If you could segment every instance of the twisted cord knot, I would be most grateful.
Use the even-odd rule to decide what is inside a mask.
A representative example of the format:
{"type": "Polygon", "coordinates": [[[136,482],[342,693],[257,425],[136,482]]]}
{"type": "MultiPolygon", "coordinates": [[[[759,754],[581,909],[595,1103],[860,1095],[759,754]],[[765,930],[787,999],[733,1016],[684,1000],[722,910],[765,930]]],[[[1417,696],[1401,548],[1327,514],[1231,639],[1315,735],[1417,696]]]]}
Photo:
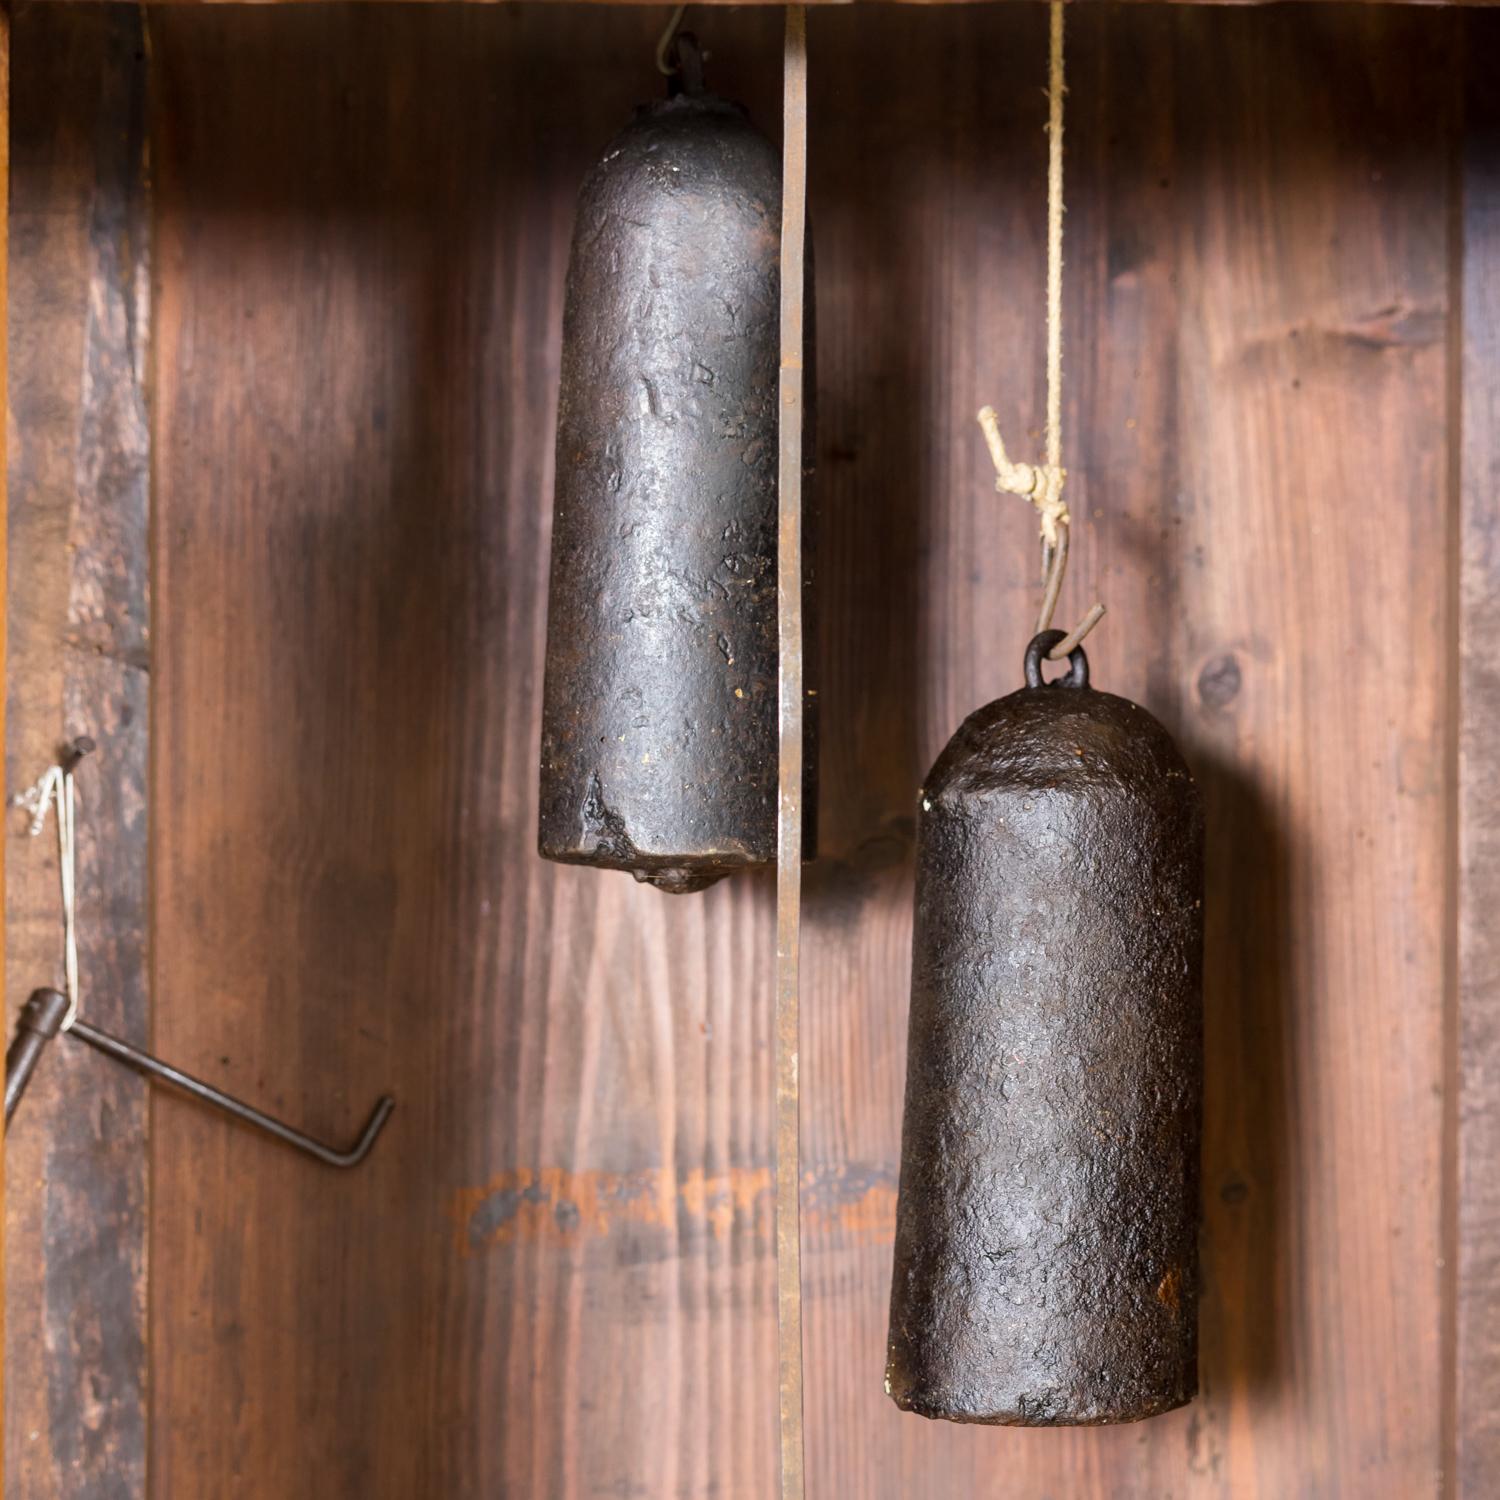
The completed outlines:
{"type": "Polygon", "coordinates": [[[1061,497],[1067,471],[1063,466],[1012,461],[1008,456],[993,408],[985,406],[978,415],[996,472],[995,488],[998,492],[1012,494],[1031,501],[1038,513],[1042,538],[1049,548],[1057,548],[1059,541],[1059,527],[1071,523],[1068,507],[1061,497]]]}

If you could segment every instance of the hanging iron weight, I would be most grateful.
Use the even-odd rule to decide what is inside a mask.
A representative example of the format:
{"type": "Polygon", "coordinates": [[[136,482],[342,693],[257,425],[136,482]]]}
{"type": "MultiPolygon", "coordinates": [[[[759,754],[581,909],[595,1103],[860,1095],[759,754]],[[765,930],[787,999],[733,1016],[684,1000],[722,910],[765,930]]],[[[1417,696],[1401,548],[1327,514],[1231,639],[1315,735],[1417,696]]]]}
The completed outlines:
{"type": "Polygon", "coordinates": [[[697,891],[735,870],[775,863],[777,787],[777,423],[781,174],[778,153],[737,107],[703,90],[694,40],[680,37],[682,91],[642,110],[606,150],[581,191],[566,286],[541,753],[539,851],[545,858],[624,870],[669,892],[697,891]]]}
{"type": "Polygon", "coordinates": [[[1202,1078],[1201,1009],[1203,818],[1194,781],[1169,735],[1143,708],[1089,687],[1087,660],[1077,648],[1065,680],[1043,684],[1041,658],[1064,637],[1054,630],[1034,638],[1026,654],[1026,687],[970,715],[931,770],[921,797],[907,1084],[886,1389],[901,1408],[948,1420],[1033,1426],[1125,1422],[1181,1406],[1196,1393],[1197,1232],[1202,1078]]]}

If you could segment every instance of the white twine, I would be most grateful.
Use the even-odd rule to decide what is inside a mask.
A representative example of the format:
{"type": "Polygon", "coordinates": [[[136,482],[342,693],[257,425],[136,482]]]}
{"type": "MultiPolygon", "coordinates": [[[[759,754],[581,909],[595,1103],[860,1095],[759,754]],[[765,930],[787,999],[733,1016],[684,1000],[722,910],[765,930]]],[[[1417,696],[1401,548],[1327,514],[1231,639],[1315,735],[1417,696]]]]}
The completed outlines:
{"type": "Polygon", "coordinates": [[[59,873],[64,935],[65,990],[69,1004],[61,1023],[61,1030],[71,1030],[79,1008],[78,955],[77,951],[75,881],[76,857],[75,825],[76,803],[72,768],[57,764],[48,769],[34,785],[11,799],[12,805],[26,808],[32,815],[28,834],[35,839],[43,833],[49,809],[55,804],[58,841],[59,873]]]}
{"type": "MultiPolygon", "coordinates": [[[[1064,202],[1063,179],[1063,145],[1065,82],[1064,49],[1064,8],[1061,0],[1051,0],[1049,33],[1046,318],[1046,386],[1045,463],[1014,462],[1007,453],[993,407],[983,407],[978,416],[996,472],[996,490],[1030,500],[1038,513],[1043,549],[1043,596],[1035,629],[1039,633],[1050,629],[1067,566],[1071,517],[1062,493],[1067,475],[1062,462],[1061,412],[1062,370],[1062,294],[1064,202]]],[[[1047,653],[1050,660],[1062,659],[1084,639],[1106,612],[1102,603],[1095,603],[1077,627],[1047,653]]]]}

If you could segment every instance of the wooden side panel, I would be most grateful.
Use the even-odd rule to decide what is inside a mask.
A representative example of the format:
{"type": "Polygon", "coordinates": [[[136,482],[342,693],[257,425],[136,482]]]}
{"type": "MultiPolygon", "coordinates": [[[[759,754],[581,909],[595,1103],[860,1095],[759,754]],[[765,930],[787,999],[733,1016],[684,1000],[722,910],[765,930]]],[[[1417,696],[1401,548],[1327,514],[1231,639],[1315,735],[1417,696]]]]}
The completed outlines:
{"type": "Polygon", "coordinates": [[[1211,817],[1203,1399],[1137,1429],[1036,1433],[958,1429],[898,1415],[880,1393],[906,1005],[912,806],[923,770],[968,710],[1016,686],[1035,599],[1034,523],[1020,502],[996,494],[973,412],[991,400],[1024,457],[1035,453],[1041,417],[1044,14],[1004,9],[812,16],[814,215],[819,247],[825,859],[808,876],[804,934],[808,1167],[870,1184],[863,1213],[807,1232],[809,1494],[846,1496],[1401,1497],[1434,1493],[1439,1471],[1440,1183],[1448,695],[1446,436],[1448,22],[1430,15],[1297,9],[1228,14],[1083,6],[1070,13],[1065,454],[1079,538],[1063,612],[1069,625],[1096,596],[1112,611],[1089,647],[1098,683],[1143,701],[1177,733],[1203,784],[1211,817]]]}
{"type": "MultiPolygon", "coordinates": [[[[11,387],[6,789],[13,792],[32,782],[71,737],[88,733],[100,747],[79,772],[77,877],[82,1005],[90,1020],[140,1043],[146,1039],[147,427],[145,400],[147,249],[144,231],[144,62],[139,15],[125,8],[30,7],[16,18],[9,328],[11,387]]],[[[58,1041],[44,1059],[8,1134],[5,1473],[11,1492],[28,1500],[71,1496],[131,1500],[145,1485],[146,1102],[143,1083],[80,1047],[58,1041]]],[[[32,841],[23,811],[6,812],[6,1027],[32,987],[61,983],[61,923],[54,824],[32,841]]]]}
{"type": "Polygon", "coordinates": [[[1500,50],[1500,16],[1467,17],[1463,28],[1467,82],[1462,164],[1462,310],[1460,447],[1459,800],[1458,1022],[1454,1039],[1457,1074],[1455,1192],[1455,1298],[1454,1493],[1471,1500],[1490,1494],[1500,1471],[1500,932],[1495,915],[1500,906],[1500,584],[1500,80],[1493,63],[1500,50]]]}
{"type": "MultiPolygon", "coordinates": [[[[652,62],[659,12],[348,10],[154,12],[156,212],[155,1041],[164,1055],[331,1137],[350,1131],[379,1091],[398,1099],[391,1126],[363,1169],[333,1176],[178,1100],[157,1096],[153,1134],[152,1489],[159,1496],[378,1496],[767,1495],[774,1484],[776,1367],[769,1183],[774,892],[770,878],[730,880],[699,896],[673,898],[610,873],[546,865],[535,856],[537,751],[562,282],[577,183],[637,102],[662,88],[652,62]]],[[[738,19],[718,75],[774,126],[779,104],[780,15],[738,19]]]]}

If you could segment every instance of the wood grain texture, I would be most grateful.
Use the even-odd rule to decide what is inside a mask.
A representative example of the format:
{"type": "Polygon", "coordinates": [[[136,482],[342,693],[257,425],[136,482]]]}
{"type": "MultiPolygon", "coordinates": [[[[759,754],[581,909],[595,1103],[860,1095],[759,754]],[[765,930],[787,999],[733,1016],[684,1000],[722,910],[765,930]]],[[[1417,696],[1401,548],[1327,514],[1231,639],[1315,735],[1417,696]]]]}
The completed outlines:
{"type": "MultiPolygon", "coordinates": [[[[157,1097],[153,1130],[152,1493],[167,1497],[766,1495],[774,1484],[776,1363],[769,1184],[774,891],[769,878],[734,879],[690,899],[536,858],[537,754],[562,278],[581,175],[640,100],[660,90],[651,55],[661,18],[645,12],[329,10],[292,13],[168,10],[151,15],[156,77],[155,1040],[162,1054],[323,1134],[342,1135],[386,1089],[397,1111],[366,1167],[331,1176],[176,1099],[157,1097]]],[[[712,71],[773,128],[778,112],[779,15],[737,20],[735,54],[712,71]]]]}
{"type": "MultiPolygon", "coordinates": [[[[389,1087],[399,1111],[365,1170],[333,1178],[172,1098],[157,1101],[153,1128],[152,1493],[164,1496],[758,1496],[771,1493],[776,1459],[770,1196],[771,886],[736,880],[684,901],[534,857],[535,764],[560,287],[577,181],[652,78],[657,13],[529,7],[427,11],[357,7],[283,11],[154,10],[156,213],[155,1029],[171,1059],[333,1135],[389,1087]]],[[[1449,17],[1364,7],[1246,12],[1081,8],[1071,22],[1066,454],[1079,526],[1066,614],[1099,593],[1112,611],[1090,648],[1099,684],[1140,699],[1173,729],[1201,776],[1211,817],[1203,1400],[1140,1428],[1061,1434],[962,1430],[900,1415],[880,1393],[906,1018],[912,804],[925,766],[965,712],[1015,685],[1034,592],[1030,523],[1020,503],[993,495],[973,411],[990,399],[1016,433],[1041,419],[1041,8],[823,11],[811,17],[811,210],[818,251],[824,859],[807,872],[803,1042],[808,1494],[862,1500],[1003,1496],[1411,1496],[1439,1484],[1445,865],[1452,805],[1449,463],[1449,17]]],[[[715,77],[768,127],[777,116],[778,17],[753,11],[699,21],[715,77]]]]}
{"type": "MultiPolygon", "coordinates": [[[[1140,700],[1172,728],[1200,776],[1210,816],[1202,1399],[1137,1429],[1035,1433],[953,1429],[898,1415],[879,1392],[889,1267],[884,1229],[810,1228],[807,1248],[809,1494],[849,1496],[1415,1496],[1438,1484],[1440,1178],[1446,759],[1445,473],[1447,26],[1393,11],[1218,13],[1081,8],[1070,20],[1064,454],[1078,526],[1066,621],[1101,596],[1112,612],[1089,646],[1098,684],[1140,700]]],[[[1044,74],[1043,15],[999,9],[813,17],[813,216],[819,239],[825,859],[808,876],[804,938],[809,1169],[894,1184],[906,991],[913,797],[925,767],[964,713],[1015,686],[1035,598],[1030,516],[1018,501],[996,496],[973,412],[994,401],[1007,431],[1042,422],[1042,91],[994,84],[1044,74]]]]}
{"type": "MultiPolygon", "coordinates": [[[[73,735],[89,733],[100,747],[79,772],[77,866],[81,994],[88,1018],[137,1043],[146,1037],[147,425],[145,408],[144,67],[138,15],[127,9],[30,8],[16,19],[9,331],[11,390],[6,788],[28,786],[73,735]]],[[[8,1145],[5,1475],[11,1492],[25,1499],[138,1497],[145,1484],[146,1109],[144,1084],[85,1050],[59,1041],[50,1049],[14,1121],[8,1145]]],[[[9,811],[6,823],[7,1030],[32,987],[61,983],[61,924],[54,824],[32,841],[24,812],[9,811]]]]}
{"type": "Polygon", "coordinates": [[[1494,916],[1500,904],[1500,802],[1495,791],[1500,764],[1500,416],[1500,82],[1492,63],[1500,48],[1500,17],[1467,18],[1462,31],[1466,81],[1462,158],[1462,335],[1457,367],[1462,393],[1458,438],[1460,489],[1458,897],[1458,1012],[1454,1037],[1456,1154],[1453,1164],[1455,1301],[1453,1311],[1453,1494],[1475,1500],[1492,1492],[1500,1466],[1500,935],[1494,916]]]}

